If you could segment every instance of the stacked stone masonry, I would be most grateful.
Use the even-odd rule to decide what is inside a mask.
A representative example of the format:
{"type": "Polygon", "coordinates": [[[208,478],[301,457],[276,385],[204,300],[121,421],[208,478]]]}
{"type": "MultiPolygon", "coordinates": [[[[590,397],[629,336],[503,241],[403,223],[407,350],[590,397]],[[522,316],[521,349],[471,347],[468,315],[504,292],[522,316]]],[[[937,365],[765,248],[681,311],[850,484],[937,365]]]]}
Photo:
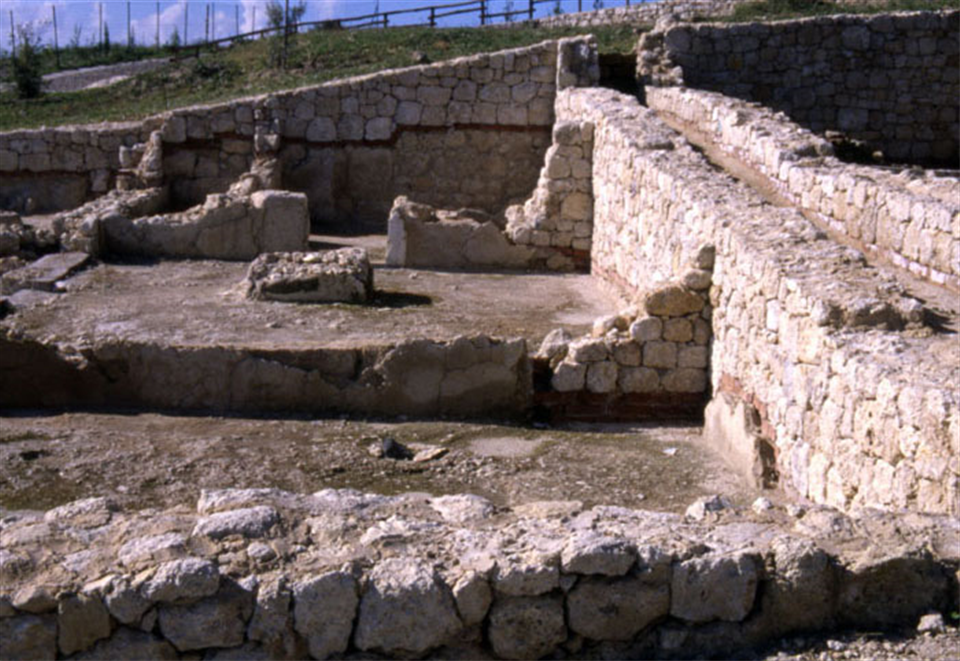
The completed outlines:
{"type": "Polygon", "coordinates": [[[956,176],[844,164],[835,157],[830,143],[791,122],[787,117],[751,103],[709,92],[677,87],[647,88],[646,97],[648,106],[702,135],[750,169],[766,178],[783,197],[800,208],[814,213],[824,228],[847,240],[856,247],[936,283],[960,291],[960,199],[957,194],[958,180],[956,176]]]}
{"type": "Polygon", "coordinates": [[[684,85],[754,101],[787,113],[793,120],[817,132],[838,131],[883,152],[889,159],[902,162],[941,163],[954,168],[960,156],[960,120],[956,101],[960,96],[960,11],[884,14],[872,16],[833,16],[769,23],[680,25],[643,37],[637,71],[644,85],[684,85]]]}
{"type": "Polygon", "coordinates": [[[386,72],[212,106],[179,109],[137,123],[18,131],[0,134],[0,206],[33,213],[76,207],[92,194],[108,191],[121,167],[119,149],[146,142],[153,131],[162,131],[164,170],[174,203],[183,206],[198,204],[210,193],[222,193],[252,165],[257,131],[276,134],[285,185],[307,195],[314,221],[376,220],[382,224],[396,196],[406,194],[419,201],[448,208],[475,207],[495,212],[528,196],[549,141],[557,79],[557,42],[544,42],[533,46],[386,72]]]}
{"type": "Polygon", "coordinates": [[[589,27],[626,24],[651,26],[664,16],[676,17],[683,20],[689,20],[705,16],[717,17],[731,14],[738,4],[742,4],[746,0],[658,0],[650,1],[639,0],[628,6],[612,7],[598,10],[563,14],[537,19],[537,24],[544,27],[589,27]]]}
{"type": "MultiPolygon", "coordinates": [[[[669,281],[708,244],[717,247],[711,294],[713,335],[710,366],[713,393],[734,393],[759,410],[761,432],[774,449],[781,484],[811,500],[840,507],[871,506],[957,512],[960,489],[960,401],[954,385],[958,363],[952,338],[925,331],[904,334],[898,330],[919,325],[924,313],[920,302],[905,294],[893,275],[868,265],[862,254],[831,241],[796,210],[769,206],[755,192],[718,171],[635,99],[608,90],[576,89],[562,92],[557,104],[594,123],[594,223],[593,272],[618,287],[626,299],[669,281]]],[[[708,427],[707,436],[726,433],[708,427]]]]}
{"type": "Polygon", "coordinates": [[[791,633],[840,626],[872,628],[915,625],[924,613],[949,609],[956,593],[957,520],[919,515],[892,525],[888,514],[868,513],[850,518],[829,510],[811,510],[784,529],[776,511],[758,520],[736,515],[707,519],[602,506],[587,510],[579,502],[541,502],[500,511],[480,496],[411,494],[391,497],[330,488],[307,496],[270,489],[202,491],[196,509],[120,511],[103,497],[76,501],[42,513],[22,513],[5,518],[0,570],[0,634],[6,659],[220,657],[322,659],[356,653],[400,657],[539,658],[562,652],[638,658],[734,654],[791,633]]]}
{"type": "Polygon", "coordinates": [[[671,283],[640,295],[640,306],[626,309],[619,314],[600,318],[595,321],[591,335],[571,340],[561,329],[548,335],[536,357],[549,361],[552,370],[551,385],[556,392],[586,391],[590,393],[622,396],[670,393],[701,394],[707,392],[711,309],[707,293],[710,288],[713,248],[708,246],[698,257],[700,262],[685,272],[678,282],[671,283]]]}

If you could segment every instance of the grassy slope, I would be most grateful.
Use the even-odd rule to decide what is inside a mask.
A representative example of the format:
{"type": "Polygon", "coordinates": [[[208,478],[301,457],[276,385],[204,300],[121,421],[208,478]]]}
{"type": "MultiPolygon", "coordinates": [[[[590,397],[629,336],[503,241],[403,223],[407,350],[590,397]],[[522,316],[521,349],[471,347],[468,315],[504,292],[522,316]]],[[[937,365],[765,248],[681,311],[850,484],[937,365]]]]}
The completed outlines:
{"type": "MultiPolygon", "coordinates": [[[[172,108],[201,103],[208,103],[322,82],[328,80],[414,64],[413,54],[418,51],[434,61],[528,45],[544,40],[577,34],[578,30],[525,28],[480,30],[472,28],[439,29],[419,28],[396,28],[391,30],[321,31],[298,35],[290,56],[290,66],[285,72],[269,66],[271,51],[279,45],[276,39],[246,43],[215,53],[206,53],[198,60],[191,58],[109,88],[50,95],[28,101],[17,100],[11,91],[0,95],[0,131],[49,125],[137,119],[172,108]]],[[[618,26],[591,30],[596,34],[602,51],[629,52],[637,38],[631,27],[618,26]]]]}
{"type": "MultiPolygon", "coordinates": [[[[0,93],[0,131],[67,124],[137,119],[169,109],[194,104],[215,102],[413,64],[413,54],[418,51],[434,61],[532,44],[544,40],[591,31],[597,36],[601,52],[630,52],[637,41],[632,25],[588,29],[547,29],[518,26],[510,29],[457,28],[453,29],[395,28],[388,30],[318,31],[297,35],[287,71],[270,66],[271,50],[277,48],[278,38],[241,44],[217,53],[205,53],[200,60],[188,59],[109,88],[61,94],[49,94],[37,100],[21,101],[12,92],[0,93]]],[[[860,12],[960,8],[960,0],[896,0],[857,9],[839,8],[829,0],[758,0],[739,7],[733,16],[721,20],[739,21],[786,18],[856,11],[860,12]]],[[[110,55],[119,58],[124,49],[116,48],[110,55]]]]}

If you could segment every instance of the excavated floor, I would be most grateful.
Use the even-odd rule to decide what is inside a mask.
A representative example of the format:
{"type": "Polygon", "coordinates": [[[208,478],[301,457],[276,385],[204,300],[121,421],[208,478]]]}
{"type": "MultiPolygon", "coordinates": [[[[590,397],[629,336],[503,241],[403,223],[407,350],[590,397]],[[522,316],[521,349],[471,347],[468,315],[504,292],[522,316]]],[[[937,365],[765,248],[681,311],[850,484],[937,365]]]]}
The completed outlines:
{"type": "Polygon", "coordinates": [[[544,500],[579,500],[587,507],[599,504],[682,513],[698,497],[720,493],[735,505],[747,507],[759,494],[750,490],[720,460],[700,444],[699,426],[571,426],[555,428],[445,422],[382,422],[355,420],[256,419],[145,414],[6,412],[0,422],[0,519],[6,510],[45,510],[83,497],[108,496],[127,509],[194,506],[201,489],[273,487],[307,494],[326,488],[350,488],[389,495],[412,491],[442,495],[474,492],[503,507],[544,500]],[[445,448],[443,455],[425,462],[374,457],[369,449],[390,437],[414,450],[445,448]]]}
{"type": "MultiPolygon", "coordinates": [[[[266,349],[350,348],[384,345],[418,337],[444,341],[462,334],[526,338],[532,351],[551,329],[565,327],[574,335],[587,331],[595,318],[616,311],[617,303],[588,275],[444,272],[376,267],[374,282],[377,293],[372,305],[303,305],[245,300],[242,284],[247,268],[246,262],[192,261],[161,261],[136,263],[102,263],[79,274],[65,282],[65,293],[50,303],[26,309],[0,323],[16,326],[31,335],[62,343],[111,338],[187,346],[227,346],[266,349]]],[[[369,246],[375,262],[384,252],[385,236],[344,239],[318,237],[315,243],[323,248],[349,244],[369,246]]]]}

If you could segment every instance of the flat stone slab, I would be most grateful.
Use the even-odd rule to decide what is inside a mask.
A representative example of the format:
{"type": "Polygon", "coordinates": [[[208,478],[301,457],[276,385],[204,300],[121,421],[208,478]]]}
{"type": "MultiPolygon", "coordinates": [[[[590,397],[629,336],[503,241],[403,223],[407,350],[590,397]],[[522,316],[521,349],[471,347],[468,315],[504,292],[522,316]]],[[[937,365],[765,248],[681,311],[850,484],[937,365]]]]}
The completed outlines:
{"type": "Polygon", "coordinates": [[[253,261],[247,274],[247,297],[256,300],[268,300],[307,303],[362,303],[370,300],[373,290],[373,273],[366,250],[359,248],[342,248],[323,252],[278,252],[263,254],[253,261]]]}
{"type": "Polygon", "coordinates": [[[86,265],[91,258],[88,254],[80,252],[67,252],[47,255],[23,267],[7,273],[0,277],[0,292],[9,295],[23,289],[30,289],[49,292],[54,291],[57,282],[66,278],[86,265]]]}

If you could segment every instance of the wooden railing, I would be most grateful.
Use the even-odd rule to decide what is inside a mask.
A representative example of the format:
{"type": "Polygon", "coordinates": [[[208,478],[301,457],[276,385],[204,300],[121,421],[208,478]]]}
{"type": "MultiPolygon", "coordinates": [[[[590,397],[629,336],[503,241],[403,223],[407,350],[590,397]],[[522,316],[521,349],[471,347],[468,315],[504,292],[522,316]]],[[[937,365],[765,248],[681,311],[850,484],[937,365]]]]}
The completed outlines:
{"type": "MultiPolygon", "coordinates": [[[[181,45],[177,50],[178,55],[196,51],[198,56],[201,48],[219,46],[242,40],[262,37],[273,34],[293,34],[305,29],[355,29],[395,27],[401,25],[390,20],[403,15],[423,15],[424,21],[401,24],[405,27],[436,27],[441,19],[460,15],[479,14],[479,25],[484,26],[494,23],[498,18],[503,22],[534,19],[538,5],[556,5],[556,0],[518,0],[517,9],[499,12],[488,11],[492,4],[491,0],[464,0],[459,2],[380,12],[356,16],[295,23],[279,26],[274,26],[213,40],[205,40],[197,43],[181,45]]],[[[588,10],[592,8],[591,0],[578,0],[578,11],[582,11],[585,1],[589,3],[588,10]]],[[[625,6],[629,6],[632,0],[621,0],[625,6]]]]}

